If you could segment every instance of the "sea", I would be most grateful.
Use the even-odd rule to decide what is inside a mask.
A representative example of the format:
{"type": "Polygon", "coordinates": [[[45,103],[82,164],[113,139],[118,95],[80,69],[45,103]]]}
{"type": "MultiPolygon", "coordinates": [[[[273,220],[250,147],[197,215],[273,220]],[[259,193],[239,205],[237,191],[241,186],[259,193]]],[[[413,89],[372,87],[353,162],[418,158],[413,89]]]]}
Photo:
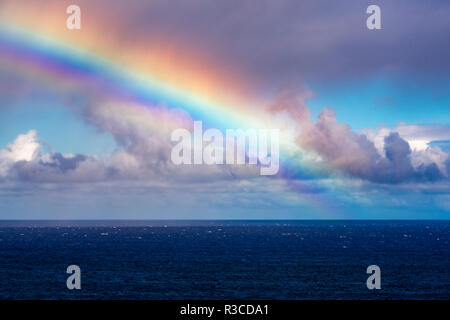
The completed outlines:
{"type": "Polygon", "coordinates": [[[253,300],[352,299],[450,299],[450,221],[306,220],[223,221],[215,220],[128,221],[122,220],[105,221],[0,221],[0,299],[70,299],[159,300],[248,299],[253,300]],[[81,289],[69,290],[66,285],[69,265],[79,265],[81,289]],[[373,264],[380,268],[380,289],[368,289],[366,282],[368,277],[367,268],[373,264]]]}

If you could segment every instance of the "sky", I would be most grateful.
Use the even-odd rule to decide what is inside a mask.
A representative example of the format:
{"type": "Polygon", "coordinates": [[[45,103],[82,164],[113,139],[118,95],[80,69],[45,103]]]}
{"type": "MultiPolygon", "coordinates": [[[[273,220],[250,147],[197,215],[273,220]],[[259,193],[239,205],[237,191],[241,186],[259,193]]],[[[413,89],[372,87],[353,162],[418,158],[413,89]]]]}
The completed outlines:
{"type": "Polygon", "coordinates": [[[98,0],[0,0],[0,219],[450,219],[450,58],[450,3],[445,0],[427,1],[301,0],[191,0],[114,1],[98,0]],[[206,128],[228,129],[253,128],[280,130],[280,169],[275,176],[261,176],[255,165],[175,165],[171,160],[171,133],[179,127],[192,131],[194,121],[202,121],[206,128]],[[66,28],[67,7],[73,3],[81,8],[81,30],[66,28]],[[366,25],[368,5],[377,4],[381,11],[381,30],[369,30],[366,25]]]}

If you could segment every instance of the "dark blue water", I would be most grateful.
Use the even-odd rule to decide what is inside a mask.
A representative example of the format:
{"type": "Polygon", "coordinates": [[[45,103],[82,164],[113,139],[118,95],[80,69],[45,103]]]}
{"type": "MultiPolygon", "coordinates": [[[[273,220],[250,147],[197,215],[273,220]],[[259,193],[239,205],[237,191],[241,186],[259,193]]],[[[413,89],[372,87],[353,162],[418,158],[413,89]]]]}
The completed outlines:
{"type": "Polygon", "coordinates": [[[0,298],[5,299],[399,299],[450,299],[450,221],[249,221],[155,222],[95,222],[0,222],[0,298]],[[66,267],[72,264],[80,265],[82,289],[70,291],[66,288],[66,267]],[[381,267],[381,290],[368,290],[366,286],[366,267],[373,264],[381,267]]]}

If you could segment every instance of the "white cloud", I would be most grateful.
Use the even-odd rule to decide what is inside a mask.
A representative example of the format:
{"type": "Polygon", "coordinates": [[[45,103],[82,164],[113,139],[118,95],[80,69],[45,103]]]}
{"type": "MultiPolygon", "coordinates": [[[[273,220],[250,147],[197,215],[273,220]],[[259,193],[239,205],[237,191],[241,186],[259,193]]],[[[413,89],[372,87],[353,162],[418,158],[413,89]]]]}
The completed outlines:
{"type": "Polygon", "coordinates": [[[0,150],[0,176],[6,176],[11,167],[17,162],[22,161],[31,161],[35,159],[40,155],[42,151],[42,147],[37,138],[37,133],[35,130],[31,130],[25,134],[20,134],[12,143],[8,144],[5,149],[0,150]]]}
{"type": "Polygon", "coordinates": [[[419,140],[425,141],[450,140],[450,125],[440,124],[415,125],[403,123],[399,123],[394,130],[407,140],[419,140]]]}

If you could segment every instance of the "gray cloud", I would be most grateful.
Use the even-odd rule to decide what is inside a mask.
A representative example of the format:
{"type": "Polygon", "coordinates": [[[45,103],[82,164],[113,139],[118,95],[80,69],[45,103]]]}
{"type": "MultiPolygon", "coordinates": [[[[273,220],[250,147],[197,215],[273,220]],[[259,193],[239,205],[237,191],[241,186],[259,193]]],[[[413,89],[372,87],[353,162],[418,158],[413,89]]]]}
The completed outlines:
{"type": "Polygon", "coordinates": [[[48,166],[58,168],[64,173],[68,171],[69,170],[75,170],[81,162],[86,161],[87,157],[83,155],[78,154],[72,157],[66,157],[60,153],[54,153],[50,156],[51,160],[50,162],[45,162],[41,160],[39,162],[40,165],[48,166]]]}
{"type": "Polygon", "coordinates": [[[421,1],[394,1],[380,0],[375,3],[381,7],[382,17],[382,30],[370,31],[366,28],[366,9],[373,1],[350,0],[345,2],[328,0],[304,1],[291,0],[271,1],[234,0],[228,1],[209,1],[205,0],[183,1],[159,1],[145,2],[136,0],[105,5],[103,1],[82,1],[80,5],[88,7],[95,6],[98,11],[125,26],[122,42],[145,41],[156,34],[179,49],[192,47],[192,43],[218,65],[245,71],[259,84],[263,83],[274,88],[296,86],[304,79],[313,80],[328,80],[365,76],[371,74],[403,72],[423,75],[430,74],[447,76],[446,70],[450,69],[449,55],[450,45],[447,36],[450,32],[448,17],[450,13],[450,3],[444,0],[431,2],[421,1]]]}
{"type": "MultiPolygon", "coordinates": [[[[34,131],[21,135],[5,149],[0,151],[0,168],[3,176],[24,181],[51,182],[78,182],[124,180],[148,180],[190,183],[226,180],[244,180],[258,176],[258,168],[251,166],[175,166],[170,160],[171,143],[169,137],[172,130],[178,127],[188,127],[192,121],[188,115],[178,110],[172,110],[161,106],[156,113],[140,106],[127,104],[125,114],[121,104],[97,101],[80,109],[73,109],[81,113],[86,121],[112,134],[122,149],[102,158],[82,155],[65,155],[58,153],[43,154],[43,149],[34,131]]],[[[320,179],[332,176],[337,173],[377,183],[394,184],[405,182],[432,182],[449,177],[450,157],[436,146],[416,152],[412,151],[407,141],[402,138],[398,132],[390,132],[384,136],[382,154],[366,135],[353,132],[349,126],[337,121],[335,112],[330,108],[322,110],[315,123],[310,116],[310,111],[305,102],[308,94],[298,97],[285,93],[270,107],[269,111],[276,114],[286,113],[294,122],[293,126],[297,128],[296,141],[302,151],[315,154],[319,157],[315,160],[318,167],[326,168],[323,172],[302,173],[302,158],[297,159],[301,167],[295,172],[289,172],[289,167],[280,174],[289,180],[294,180],[303,174],[303,178],[320,179]]]]}
{"type": "Polygon", "coordinates": [[[395,129],[397,131],[401,134],[401,136],[409,140],[416,140],[437,141],[441,141],[450,140],[450,124],[429,124],[413,125],[404,123],[400,123],[395,129]]]}
{"type": "MultiPolygon", "coordinates": [[[[266,90],[299,86],[303,80],[312,81],[318,80],[329,81],[363,77],[371,75],[403,73],[417,75],[424,79],[427,75],[448,77],[450,46],[447,36],[450,32],[448,17],[450,13],[450,3],[446,0],[425,1],[417,0],[379,0],[375,3],[381,7],[382,29],[374,31],[366,29],[366,8],[374,2],[367,0],[334,1],[330,0],[299,1],[295,0],[225,0],[212,1],[206,0],[176,1],[157,0],[149,1],[134,0],[122,1],[96,0],[78,0],[78,4],[84,13],[84,28],[97,28],[87,31],[107,35],[126,48],[148,43],[162,43],[175,52],[200,53],[201,57],[211,61],[213,66],[238,72],[230,73],[249,75],[256,88],[266,90]]],[[[57,0],[46,0],[46,6],[61,9],[61,19],[65,18],[64,4],[57,0]]],[[[0,5],[10,3],[30,3],[22,0],[2,0],[0,5]]],[[[46,19],[46,13],[43,9],[35,19],[46,19]]]]}

